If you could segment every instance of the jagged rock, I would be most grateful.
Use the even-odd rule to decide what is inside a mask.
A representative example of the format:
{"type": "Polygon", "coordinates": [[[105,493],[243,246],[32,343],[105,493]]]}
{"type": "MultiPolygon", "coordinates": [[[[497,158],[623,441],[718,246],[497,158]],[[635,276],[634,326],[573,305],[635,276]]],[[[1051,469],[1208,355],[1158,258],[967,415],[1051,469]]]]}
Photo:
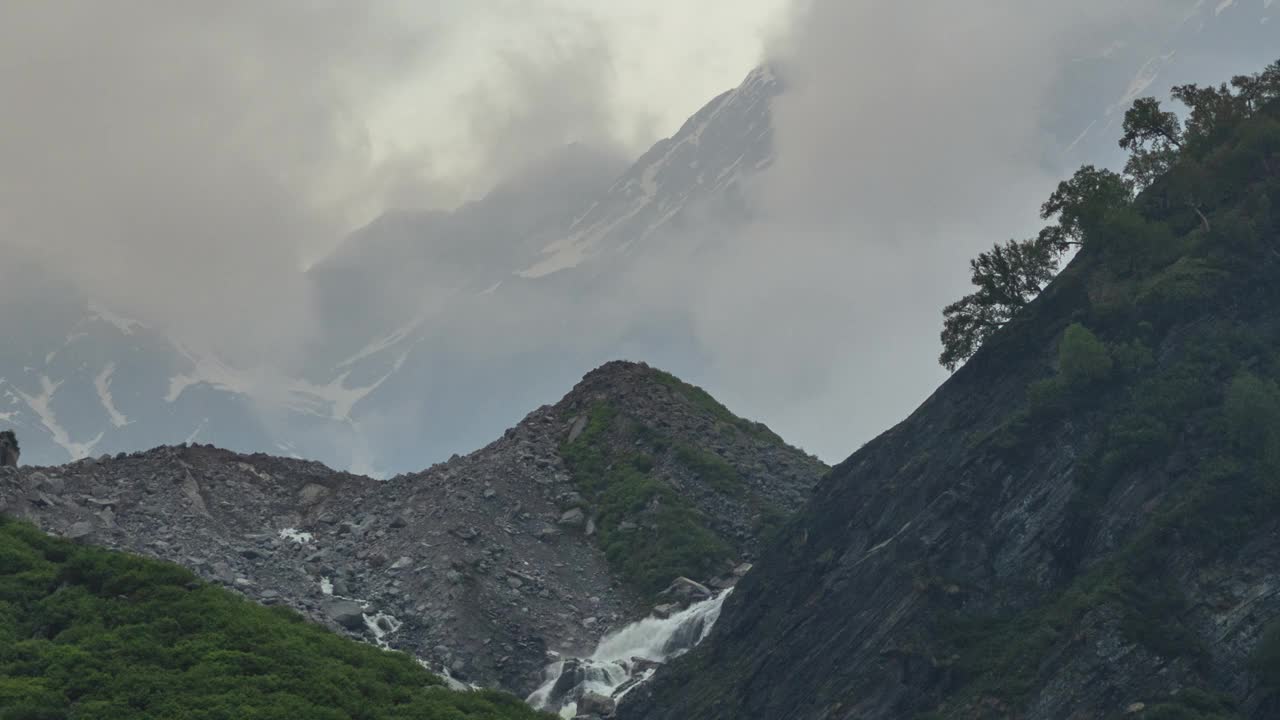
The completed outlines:
{"type": "Polygon", "coordinates": [[[72,524],[64,531],[63,535],[69,539],[77,541],[82,541],[87,539],[94,534],[96,529],[93,523],[89,521],[79,521],[72,524]]]}
{"type": "Polygon", "coordinates": [[[0,431],[0,466],[9,467],[17,467],[19,463],[20,449],[16,435],[12,430],[0,431]]]}
{"type": "Polygon", "coordinates": [[[299,503],[305,507],[313,505],[324,499],[329,493],[328,488],[318,484],[312,483],[308,483],[298,492],[299,503]]]}
{"type": "Polygon", "coordinates": [[[356,630],[364,627],[364,608],[357,602],[345,600],[340,600],[326,604],[325,613],[339,625],[350,630],[356,630]]]}
{"type": "Polygon", "coordinates": [[[655,606],[652,611],[653,615],[661,619],[666,619],[677,613],[681,610],[681,606],[677,603],[667,603],[655,606]]]}
{"type": "Polygon", "coordinates": [[[566,697],[568,693],[583,683],[585,679],[585,671],[578,659],[569,659],[564,662],[561,673],[552,687],[549,699],[558,704],[566,697]]]}
{"type": "Polygon", "coordinates": [[[586,522],[586,517],[584,511],[580,508],[573,508],[564,512],[559,518],[558,523],[560,526],[575,528],[584,526],[586,522]]]}
{"type": "Polygon", "coordinates": [[[736,586],[739,577],[730,575],[732,576],[722,576],[711,579],[707,584],[710,588],[717,590],[723,590],[736,586]]]}
{"type": "Polygon", "coordinates": [[[702,584],[685,577],[679,577],[666,589],[659,594],[663,595],[672,596],[691,601],[701,600],[709,598],[714,594],[709,588],[702,584]]]}
{"type": "Polygon", "coordinates": [[[572,443],[578,439],[587,426],[588,421],[588,417],[584,415],[580,415],[575,418],[572,424],[568,438],[568,442],[572,443]]]}
{"type": "Polygon", "coordinates": [[[33,472],[28,477],[28,487],[34,492],[50,493],[58,495],[62,494],[65,489],[65,482],[61,477],[48,475],[42,472],[33,472]]]}
{"type": "Polygon", "coordinates": [[[587,691],[577,702],[577,711],[579,715],[583,715],[603,717],[611,716],[615,712],[616,706],[616,702],[611,698],[587,691]]]}
{"type": "Polygon", "coordinates": [[[460,539],[467,542],[474,541],[479,535],[479,531],[473,527],[458,527],[453,530],[453,534],[460,539]]]}

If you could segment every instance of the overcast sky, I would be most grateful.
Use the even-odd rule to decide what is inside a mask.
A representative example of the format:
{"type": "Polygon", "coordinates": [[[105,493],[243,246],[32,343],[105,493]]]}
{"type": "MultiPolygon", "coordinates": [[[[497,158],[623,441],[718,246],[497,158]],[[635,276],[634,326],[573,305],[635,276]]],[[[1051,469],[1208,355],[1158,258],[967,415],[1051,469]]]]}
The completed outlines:
{"type": "Polygon", "coordinates": [[[735,85],[758,61],[783,7],[783,0],[380,0],[376,2],[220,0],[57,0],[0,5],[0,96],[5,110],[0,146],[0,244],[38,257],[104,302],[162,325],[198,331],[229,352],[297,347],[296,337],[311,332],[310,303],[295,271],[325,254],[348,232],[388,208],[447,208],[482,194],[502,177],[561,144],[583,141],[633,156],[670,132],[709,98],[735,85]]]}
{"type": "Polygon", "coordinates": [[[847,0],[224,0],[49,0],[0,3],[0,248],[34,258],[109,305],[176,332],[192,333],[232,357],[264,359],[296,350],[316,330],[314,297],[298,270],[330,250],[351,230],[388,208],[451,208],[484,192],[557,147],[576,141],[633,159],[766,58],[783,61],[790,90],[775,106],[777,163],[747,188],[760,217],[713,267],[638,268],[618,306],[665,311],[679,298],[710,361],[704,379],[728,401],[832,460],[903,416],[944,377],[935,364],[940,307],[965,289],[965,259],[989,244],[1033,229],[1038,202],[1065,169],[1047,161],[1064,143],[1045,134],[1045,110],[1059,103],[1062,70],[1130,29],[1173,27],[1198,0],[1025,0],[880,2],[847,0]]]}

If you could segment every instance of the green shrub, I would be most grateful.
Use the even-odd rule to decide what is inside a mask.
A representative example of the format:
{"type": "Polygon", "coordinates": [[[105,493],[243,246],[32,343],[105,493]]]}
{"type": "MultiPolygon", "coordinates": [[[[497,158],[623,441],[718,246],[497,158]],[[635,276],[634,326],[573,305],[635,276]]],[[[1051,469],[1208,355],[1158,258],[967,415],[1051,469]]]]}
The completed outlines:
{"type": "MultiPolygon", "coordinates": [[[[618,410],[601,402],[589,410],[587,427],[573,442],[564,444],[560,450],[576,485],[592,503],[597,514],[600,544],[611,566],[638,592],[649,596],[663,589],[677,576],[703,576],[732,556],[732,548],[710,528],[707,520],[690,501],[650,473],[656,465],[654,457],[636,452],[617,457],[608,454],[610,432],[625,432],[618,410]],[[636,527],[623,527],[624,522],[636,527]]],[[[736,472],[723,460],[689,449],[683,454],[707,475],[712,486],[729,483],[737,489],[736,472]]],[[[653,448],[668,448],[674,444],[646,425],[629,424],[644,443],[653,448]]]]}
{"type": "Polygon", "coordinates": [[[1134,408],[1137,412],[1158,417],[1181,417],[1214,406],[1221,387],[1210,366],[1196,362],[1184,361],[1152,377],[1148,377],[1137,384],[1132,393],[1134,408]]]}
{"type": "Polygon", "coordinates": [[[1152,416],[1143,414],[1129,414],[1121,417],[1111,423],[1108,429],[1108,450],[1103,459],[1103,470],[1112,473],[1119,472],[1136,465],[1162,457],[1171,449],[1174,439],[1173,433],[1165,422],[1152,416]]]}
{"type": "Polygon", "coordinates": [[[1059,373],[1069,387],[1078,388],[1109,379],[1113,369],[1113,361],[1105,345],[1091,331],[1077,323],[1067,327],[1059,347],[1059,373]]]}
{"type": "Polygon", "coordinates": [[[1206,259],[1187,256],[1176,261],[1147,281],[1139,291],[1137,302],[1142,306],[1164,318],[1174,317],[1203,302],[1214,295],[1229,274],[1206,259]]]}
{"type": "Polygon", "coordinates": [[[635,469],[641,473],[649,473],[655,466],[655,459],[651,456],[644,454],[637,454],[630,459],[631,464],[635,469]]]}
{"type": "Polygon", "coordinates": [[[1138,267],[1164,264],[1173,260],[1181,250],[1168,226],[1161,222],[1152,221],[1133,207],[1124,207],[1111,210],[1087,240],[1092,246],[1110,254],[1118,262],[1138,267]]]}
{"type": "Polygon", "coordinates": [[[725,460],[719,456],[683,443],[676,443],[676,460],[693,472],[697,477],[721,493],[735,493],[743,490],[743,481],[737,470],[725,460]]]}
{"type": "Polygon", "coordinates": [[[1224,412],[1233,440],[1249,450],[1263,451],[1274,442],[1276,436],[1280,431],[1280,387],[1273,381],[1263,379],[1251,373],[1244,372],[1237,375],[1228,388],[1224,402],[1224,412]]]}
{"type": "Polygon", "coordinates": [[[1147,370],[1155,364],[1155,359],[1152,351],[1141,339],[1135,339],[1127,343],[1120,343],[1110,347],[1110,352],[1115,370],[1125,377],[1134,377],[1147,370]]]}
{"type": "Polygon", "coordinates": [[[1030,409],[1033,415],[1042,416],[1060,412],[1067,408],[1067,386],[1060,377],[1055,376],[1033,382],[1028,387],[1028,401],[1030,409]]]}
{"type": "Polygon", "coordinates": [[[696,407],[725,423],[751,436],[775,442],[782,442],[782,439],[764,424],[736,416],[709,393],[702,388],[685,382],[671,374],[660,370],[651,370],[656,381],[677,391],[696,407]]]}

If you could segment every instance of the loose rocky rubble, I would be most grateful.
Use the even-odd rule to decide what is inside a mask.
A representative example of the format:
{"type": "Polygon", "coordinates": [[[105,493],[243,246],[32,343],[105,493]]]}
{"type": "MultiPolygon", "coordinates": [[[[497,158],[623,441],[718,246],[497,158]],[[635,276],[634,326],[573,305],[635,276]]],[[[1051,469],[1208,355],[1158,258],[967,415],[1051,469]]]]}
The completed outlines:
{"type": "MultiPolygon", "coordinates": [[[[595,372],[558,405],[540,408],[490,446],[417,473],[382,481],[333,470],[319,463],[260,455],[241,455],[207,446],[176,446],[46,468],[0,467],[0,512],[29,519],[47,531],[82,541],[172,561],[266,604],[283,604],[337,630],[413,654],[430,667],[461,681],[526,694],[537,686],[548,657],[590,650],[605,633],[649,612],[650,606],[617,581],[593,540],[592,510],[575,488],[558,450],[578,423],[573,409],[611,390],[626,400],[634,364],[613,364],[595,372]]],[[[732,458],[767,487],[771,468],[782,467],[789,473],[776,481],[800,502],[823,468],[817,461],[780,443],[764,443],[732,458]]],[[[699,420],[692,410],[652,420],[678,430],[699,420]]],[[[721,578],[700,578],[724,586],[746,570],[726,565],[721,578]]],[[[671,402],[632,410],[670,412],[671,402]]]]}

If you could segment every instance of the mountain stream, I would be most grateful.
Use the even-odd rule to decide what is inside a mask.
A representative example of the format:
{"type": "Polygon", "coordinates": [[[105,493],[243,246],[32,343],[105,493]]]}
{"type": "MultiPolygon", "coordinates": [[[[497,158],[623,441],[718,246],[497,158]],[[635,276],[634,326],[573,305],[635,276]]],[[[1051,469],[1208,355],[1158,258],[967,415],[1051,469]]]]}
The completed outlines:
{"type": "Polygon", "coordinates": [[[578,711],[578,701],[590,693],[617,701],[653,675],[657,666],[690,650],[708,635],[719,616],[722,604],[732,590],[727,590],[714,597],[692,604],[687,608],[666,618],[651,616],[621,628],[603,637],[589,657],[564,659],[547,666],[545,683],[526,699],[535,708],[557,713],[563,718],[574,718],[578,711]]]}

